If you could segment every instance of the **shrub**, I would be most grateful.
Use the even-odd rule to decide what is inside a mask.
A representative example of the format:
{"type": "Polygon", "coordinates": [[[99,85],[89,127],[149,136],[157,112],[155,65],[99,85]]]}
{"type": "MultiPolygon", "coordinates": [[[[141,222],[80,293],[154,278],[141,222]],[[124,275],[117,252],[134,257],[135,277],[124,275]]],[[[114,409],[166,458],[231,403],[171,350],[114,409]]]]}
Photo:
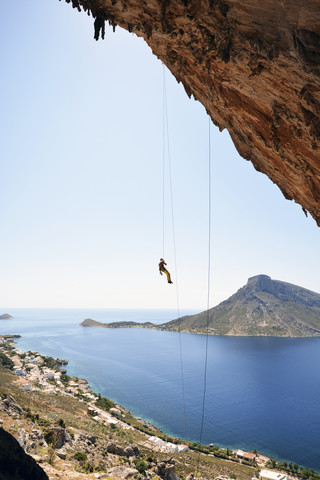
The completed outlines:
{"type": "Polygon", "coordinates": [[[60,380],[65,386],[70,382],[71,378],[70,376],[64,373],[62,375],[61,373],[60,380]]]}
{"type": "Polygon", "coordinates": [[[145,461],[141,460],[137,460],[135,463],[136,468],[139,472],[140,473],[144,474],[146,470],[148,467],[148,466],[145,461]]]}
{"type": "Polygon", "coordinates": [[[62,428],[66,428],[66,425],[63,419],[60,418],[57,422],[57,425],[61,427],[62,428]]]}
{"type": "Polygon", "coordinates": [[[5,366],[3,367],[10,369],[8,370],[13,370],[14,364],[14,363],[11,358],[10,358],[6,355],[4,353],[0,352],[0,365],[5,366]]]}
{"type": "Polygon", "coordinates": [[[94,471],[94,467],[90,462],[86,461],[81,465],[81,470],[85,472],[86,473],[92,473],[94,471]]]}
{"type": "Polygon", "coordinates": [[[56,454],[54,448],[51,446],[49,446],[48,451],[48,462],[51,466],[52,465],[54,464],[54,460],[56,456],[56,454]]]}
{"type": "Polygon", "coordinates": [[[85,461],[87,460],[87,456],[86,453],[82,452],[77,452],[74,454],[74,458],[79,461],[85,461]]]}

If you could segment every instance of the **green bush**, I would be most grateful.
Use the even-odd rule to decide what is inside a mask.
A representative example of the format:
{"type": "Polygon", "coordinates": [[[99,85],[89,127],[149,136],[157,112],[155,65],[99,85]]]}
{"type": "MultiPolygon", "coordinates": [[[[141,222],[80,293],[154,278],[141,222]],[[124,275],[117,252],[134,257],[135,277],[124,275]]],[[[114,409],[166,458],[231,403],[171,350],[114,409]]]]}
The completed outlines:
{"type": "Polygon", "coordinates": [[[66,386],[70,382],[71,378],[70,376],[64,373],[60,375],[60,381],[66,386]]]}
{"type": "Polygon", "coordinates": [[[85,461],[87,460],[87,456],[86,453],[82,452],[77,452],[74,454],[74,458],[79,461],[85,461]]]}
{"type": "Polygon", "coordinates": [[[10,358],[6,355],[4,353],[0,352],[0,365],[1,365],[6,368],[13,371],[14,363],[11,358],[10,358]]]}
{"type": "Polygon", "coordinates": [[[148,466],[146,462],[142,460],[138,460],[135,462],[135,466],[136,468],[139,472],[140,473],[144,474],[148,466]]]}

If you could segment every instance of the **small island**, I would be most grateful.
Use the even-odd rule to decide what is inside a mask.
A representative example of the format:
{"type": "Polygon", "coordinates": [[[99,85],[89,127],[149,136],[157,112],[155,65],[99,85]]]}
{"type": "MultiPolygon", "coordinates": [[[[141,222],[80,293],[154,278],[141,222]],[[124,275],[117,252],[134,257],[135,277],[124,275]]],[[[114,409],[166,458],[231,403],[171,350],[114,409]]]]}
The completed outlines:
{"type": "Polygon", "coordinates": [[[10,315],[6,313],[1,315],[0,316],[0,320],[3,319],[10,319],[14,318],[10,315]]]}
{"type": "Polygon", "coordinates": [[[131,321],[114,322],[108,323],[104,323],[88,318],[86,319],[80,323],[80,326],[87,327],[94,327],[115,328],[152,328],[156,326],[153,323],[149,322],[139,323],[131,321]]]}

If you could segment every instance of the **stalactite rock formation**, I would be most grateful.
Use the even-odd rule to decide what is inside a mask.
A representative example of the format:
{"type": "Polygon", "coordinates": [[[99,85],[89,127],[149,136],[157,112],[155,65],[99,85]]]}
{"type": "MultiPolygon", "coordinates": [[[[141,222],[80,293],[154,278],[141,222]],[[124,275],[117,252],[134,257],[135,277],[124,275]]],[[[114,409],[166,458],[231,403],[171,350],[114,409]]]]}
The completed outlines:
{"type": "Polygon", "coordinates": [[[118,25],[144,38],[155,54],[184,86],[186,93],[202,103],[215,124],[222,130],[227,128],[240,155],[244,158],[251,161],[256,169],[266,174],[281,190],[285,198],[293,200],[301,205],[305,213],[309,212],[320,227],[320,0],[215,0],[65,0],[80,11],[84,10],[100,20],[108,21],[114,28],[118,25]]]}

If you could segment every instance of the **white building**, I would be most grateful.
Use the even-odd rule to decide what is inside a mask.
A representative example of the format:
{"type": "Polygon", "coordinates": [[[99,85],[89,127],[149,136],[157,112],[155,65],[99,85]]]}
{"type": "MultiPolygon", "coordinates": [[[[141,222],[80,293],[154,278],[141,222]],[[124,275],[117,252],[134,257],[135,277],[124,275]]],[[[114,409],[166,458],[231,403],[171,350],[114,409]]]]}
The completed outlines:
{"type": "Polygon", "coordinates": [[[159,448],[163,451],[177,453],[188,450],[188,446],[180,444],[174,444],[170,442],[166,442],[158,437],[152,436],[150,438],[149,436],[149,441],[156,445],[159,448]]]}
{"type": "Polygon", "coordinates": [[[260,471],[259,478],[261,480],[288,480],[288,479],[287,475],[282,473],[264,469],[260,471]]]}

